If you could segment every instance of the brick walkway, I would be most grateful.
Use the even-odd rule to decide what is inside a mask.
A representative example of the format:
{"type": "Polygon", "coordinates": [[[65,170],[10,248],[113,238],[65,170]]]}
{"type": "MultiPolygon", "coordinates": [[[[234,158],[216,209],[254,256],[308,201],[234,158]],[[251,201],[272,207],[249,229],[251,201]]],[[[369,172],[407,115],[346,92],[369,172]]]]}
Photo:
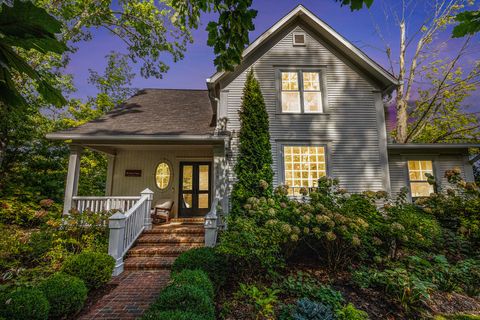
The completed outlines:
{"type": "Polygon", "coordinates": [[[116,278],[112,279],[112,283],[119,285],[103,297],[93,306],[88,314],[78,318],[84,320],[96,319],[105,320],[120,320],[135,319],[143,314],[148,307],[156,298],[161,289],[169,282],[170,270],[157,270],[153,271],[126,271],[116,278]]]}

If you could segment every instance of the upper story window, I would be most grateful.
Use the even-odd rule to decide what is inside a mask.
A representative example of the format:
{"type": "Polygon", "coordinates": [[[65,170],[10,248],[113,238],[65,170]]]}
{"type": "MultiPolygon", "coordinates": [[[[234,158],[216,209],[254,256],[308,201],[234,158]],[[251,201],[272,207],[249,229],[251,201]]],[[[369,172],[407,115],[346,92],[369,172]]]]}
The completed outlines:
{"type": "Polygon", "coordinates": [[[428,182],[427,174],[433,175],[433,168],[432,161],[428,160],[408,160],[408,167],[410,186],[410,190],[412,198],[423,197],[428,197],[432,193],[434,193],[434,186],[428,182]]]}
{"type": "Polygon", "coordinates": [[[296,71],[281,71],[281,93],[280,97],[281,101],[281,111],[284,113],[323,113],[323,103],[321,85],[321,75],[319,71],[301,70],[296,71]]]}

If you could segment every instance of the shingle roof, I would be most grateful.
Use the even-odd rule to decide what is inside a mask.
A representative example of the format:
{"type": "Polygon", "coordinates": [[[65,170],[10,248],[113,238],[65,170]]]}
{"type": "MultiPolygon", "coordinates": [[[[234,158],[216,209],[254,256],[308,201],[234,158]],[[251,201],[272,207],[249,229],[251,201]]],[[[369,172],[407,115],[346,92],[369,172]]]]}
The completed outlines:
{"type": "Polygon", "coordinates": [[[160,89],[159,89],[142,89],[123,104],[116,107],[110,112],[103,116],[78,127],[71,128],[63,131],[59,131],[49,135],[51,137],[70,134],[96,136],[115,135],[205,135],[213,133],[214,129],[212,122],[213,113],[207,90],[160,89]]]}

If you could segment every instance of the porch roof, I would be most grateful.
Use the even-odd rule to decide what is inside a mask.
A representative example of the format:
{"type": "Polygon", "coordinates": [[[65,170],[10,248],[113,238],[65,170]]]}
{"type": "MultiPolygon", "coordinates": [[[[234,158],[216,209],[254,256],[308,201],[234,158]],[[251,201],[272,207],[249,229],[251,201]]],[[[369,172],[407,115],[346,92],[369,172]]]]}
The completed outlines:
{"type": "Polygon", "coordinates": [[[128,139],[134,137],[140,140],[158,137],[172,137],[211,136],[214,131],[213,112],[207,90],[163,89],[142,89],[123,104],[116,107],[110,112],[103,116],[80,126],[48,134],[46,138],[54,140],[98,140],[113,137],[117,140],[124,138],[128,139]]]}

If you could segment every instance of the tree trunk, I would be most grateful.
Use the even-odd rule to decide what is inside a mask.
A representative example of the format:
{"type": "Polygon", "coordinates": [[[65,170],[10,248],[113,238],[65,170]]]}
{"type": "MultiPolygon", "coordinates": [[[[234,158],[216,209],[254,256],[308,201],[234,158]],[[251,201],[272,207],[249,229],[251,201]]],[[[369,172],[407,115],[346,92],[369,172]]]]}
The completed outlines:
{"type": "Polygon", "coordinates": [[[396,143],[405,143],[407,136],[407,129],[408,117],[407,110],[408,104],[404,95],[404,90],[405,86],[404,82],[406,69],[405,68],[406,37],[405,30],[405,22],[403,19],[400,23],[400,44],[399,67],[399,74],[398,79],[400,84],[397,89],[396,102],[396,143]]]}

